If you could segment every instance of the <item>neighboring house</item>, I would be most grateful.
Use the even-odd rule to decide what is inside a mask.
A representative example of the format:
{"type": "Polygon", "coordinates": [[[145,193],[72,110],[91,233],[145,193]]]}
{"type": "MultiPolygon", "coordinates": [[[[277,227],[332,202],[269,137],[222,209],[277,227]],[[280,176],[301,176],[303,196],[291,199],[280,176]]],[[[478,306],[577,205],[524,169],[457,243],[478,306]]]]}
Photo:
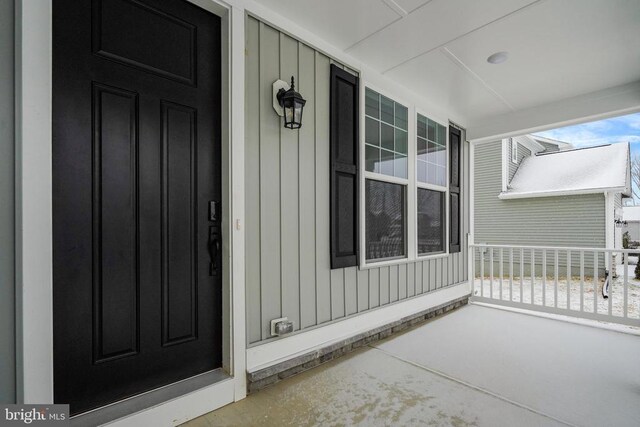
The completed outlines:
{"type": "Polygon", "coordinates": [[[622,209],[622,219],[625,223],[622,229],[622,232],[629,232],[629,240],[632,242],[640,242],[640,206],[624,206],[622,209]]]}
{"type": "Polygon", "coordinates": [[[621,143],[581,149],[574,149],[570,144],[530,135],[525,135],[482,144],[483,149],[476,152],[474,166],[475,243],[571,247],[622,248],[622,230],[615,227],[615,218],[621,218],[622,198],[630,195],[630,174],[629,145],[621,143]]]}

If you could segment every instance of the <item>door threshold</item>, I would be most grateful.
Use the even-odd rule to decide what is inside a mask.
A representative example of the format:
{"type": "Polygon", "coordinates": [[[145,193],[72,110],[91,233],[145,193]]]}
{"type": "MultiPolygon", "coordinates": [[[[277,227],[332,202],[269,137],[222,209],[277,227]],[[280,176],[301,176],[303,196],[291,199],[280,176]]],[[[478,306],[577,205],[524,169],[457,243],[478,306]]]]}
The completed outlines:
{"type": "Polygon", "coordinates": [[[70,418],[70,425],[73,427],[96,426],[102,425],[164,403],[187,394],[231,378],[221,367],[180,381],[145,392],[107,405],[90,411],[79,414],[70,418]]]}

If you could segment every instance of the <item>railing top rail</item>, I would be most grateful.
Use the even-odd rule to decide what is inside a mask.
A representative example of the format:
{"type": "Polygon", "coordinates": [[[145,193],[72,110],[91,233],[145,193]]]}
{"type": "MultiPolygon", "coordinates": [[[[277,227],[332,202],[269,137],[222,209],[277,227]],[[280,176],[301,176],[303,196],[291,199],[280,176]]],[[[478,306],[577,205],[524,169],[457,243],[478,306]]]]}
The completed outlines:
{"type": "Polygon", "coordinates": [[[609,253],[607,252],[628,253],[640,253],[640,248],[634,249],[597,248],[591,247],[572,247],[550,246],[540,246],[518,245],[487,244],[481,243],[476,243],[472,244],[469,244],[469,247],[482,248],[504,248],[542,250],[567,250],[574,251],[597,252],[602,252],[609,253]]]}

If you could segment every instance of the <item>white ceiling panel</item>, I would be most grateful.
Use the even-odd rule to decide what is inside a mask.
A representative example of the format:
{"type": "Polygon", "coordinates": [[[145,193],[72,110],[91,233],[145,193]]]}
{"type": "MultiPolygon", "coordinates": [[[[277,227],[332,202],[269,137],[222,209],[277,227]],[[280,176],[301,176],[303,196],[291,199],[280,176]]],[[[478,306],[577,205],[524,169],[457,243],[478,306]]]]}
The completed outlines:
{"type": "Polygon", "coordinates": [[[455,112],[456,118],[466,120],[477,116],[478,112],[489,115],[506,113],[511,109],[496,97],[484,85],[438,49],[420,57],[407,65],[400,66],[389,73],[389,77],[404,84],[434,105],[447,111],[455,112]]]}
{"type": "Polygon", "coordinates": [[[273,11],[287,18],[321,37],[338,48],[344,49],[396,20],[401,16],[380,0],[255,0],[273,11]]]}
{"type": "Polygon", "coordinates": [[[469,32],[517,10],[535,1],[532,0],[498,0],[488,1],[466,0],[432,0],[426,5],[391,25],[350,47],[347,52],[368,64],[379,71],[383,72],[421,54],[425,53],[469,32]]]}
{"type": "MultiPolygon", "coordinates": [[[[606,88],[637,81],[640,77],[640,0],[548,0],[527,8],[526,12],[513,15],[448,44],[447,48],[479,77],[518,110],[606,88]],[[486,57],[497,51],[509,51],[509,59],[503,64],[493,65],[486,62],[486,57]]],[[[406,66],[418,68],[426,65],[420,61],[412,61],[406,66]]]]}
{"type": "Polygon", "coordinates": [[[432,0],[390,0],[393,1],[405,11],[405,12],[410,13],[419,7],[427,3],[432,0]]]}

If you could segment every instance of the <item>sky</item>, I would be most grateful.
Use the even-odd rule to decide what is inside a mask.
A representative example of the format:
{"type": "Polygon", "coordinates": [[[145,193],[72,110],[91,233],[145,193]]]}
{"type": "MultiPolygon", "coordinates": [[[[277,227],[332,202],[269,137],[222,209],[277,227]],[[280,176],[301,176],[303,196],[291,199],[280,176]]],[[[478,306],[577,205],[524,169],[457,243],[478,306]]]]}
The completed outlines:
{"type": "Polygon", "coordinates": [[[640,113],[637,113],[629,115],[623,116],[550,130],[534,134],[541,136],[571,143],[574,147],[579,148],[613,143],[626,142],[630,142],[632,155],[640,155],[640,113]]]}

